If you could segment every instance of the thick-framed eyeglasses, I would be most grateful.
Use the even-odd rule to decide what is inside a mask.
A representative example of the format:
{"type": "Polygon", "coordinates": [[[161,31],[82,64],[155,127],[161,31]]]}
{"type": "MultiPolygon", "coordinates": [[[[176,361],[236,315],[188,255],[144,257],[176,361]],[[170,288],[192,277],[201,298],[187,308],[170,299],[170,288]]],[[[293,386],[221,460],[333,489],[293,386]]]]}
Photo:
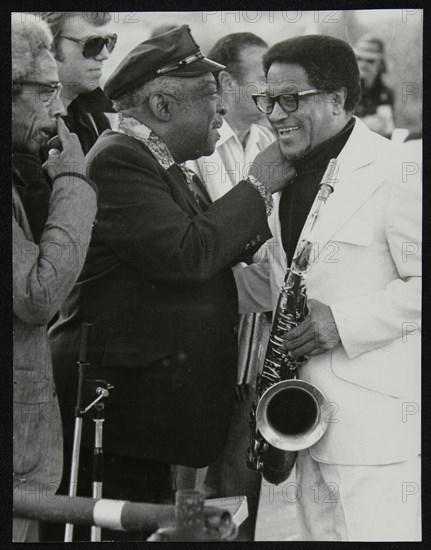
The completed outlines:
{"type": "Polygon", "coordinates": [[[258,109],[262,112],[268,115],[271,114],[276,102],[286,113],[294,113],[298,108],[300,99],[305,96],[321,94],[325,92],[315,89],[311,89],[303,91],[292,93],[281,94],[277,96],[270,96],[264,93],[252,94],[252,97],[258,109]]]}
{"type": "Polygon", "coordinates": [[[110,54],[112,53],[117,41],[117,35],[115,33],[105,36],[92,36],[84,40],[77,39],[73,37],[62,35],[60,37],[80,44],[83,46],[82,53],[85,58],[91,58],[96,56],[100,54],[105,46],[110,54]]]}
{"type": "Polygon", "coordinates": [[[55,82],[55,83],[39,81],[27,80],[22,80],[13,84],[21,86],[24,85],[38,87],[37,98],[41,100],[45,105],[50,105],[54,102],[60,98],[61,92],[63,87],[60,82],[55,82]]]}

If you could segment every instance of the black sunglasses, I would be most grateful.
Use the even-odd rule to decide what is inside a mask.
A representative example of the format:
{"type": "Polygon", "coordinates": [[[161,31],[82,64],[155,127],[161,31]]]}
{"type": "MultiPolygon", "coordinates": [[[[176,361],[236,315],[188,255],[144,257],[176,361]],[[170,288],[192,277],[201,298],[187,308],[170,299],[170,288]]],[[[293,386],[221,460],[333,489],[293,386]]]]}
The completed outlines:
{"type": "Polygon", "coordinates": [[[252,97],[258,109],[262,112],[268,115],[272,113],[276,102],[277,102],[284,111],[290,113],[294,112],[298,109],[299,103],[299,99],[304,96],[321,94],[325,92],[314,89],[293,93],[288,93],[275,96],[270,96],[264,93],[252,94],[252,97]]]}
{"type": "Polygon", "coordinates": [[[90,37],[85,40],[80,40],[69,36],[61,35],[60,34],[60,38],[64,38],[78,43],[82,45],[83,49],[82,53],[85,58],[91,58],[96,56],[100,54],[105,46],[110,54],[112,52],[117,42],[117,36],[115,33],[110,35],[104,36],[94,36],[90,37]]]}

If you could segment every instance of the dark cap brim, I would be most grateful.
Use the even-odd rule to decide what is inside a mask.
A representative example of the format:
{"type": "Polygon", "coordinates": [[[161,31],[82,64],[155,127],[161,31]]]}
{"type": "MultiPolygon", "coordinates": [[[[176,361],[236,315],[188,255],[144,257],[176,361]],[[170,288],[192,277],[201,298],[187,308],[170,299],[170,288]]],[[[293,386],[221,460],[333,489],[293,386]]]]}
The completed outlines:
{"type": "Polygon", "coordinates": [[[224,65],[206,58],[204,58],[197,61],[191,63],[183,67],[166,72],[162,75],[158,76],[170,76],[187,77],[191,77],[210,72],[212,73],[221,71],[227,68],[224,65]]]}

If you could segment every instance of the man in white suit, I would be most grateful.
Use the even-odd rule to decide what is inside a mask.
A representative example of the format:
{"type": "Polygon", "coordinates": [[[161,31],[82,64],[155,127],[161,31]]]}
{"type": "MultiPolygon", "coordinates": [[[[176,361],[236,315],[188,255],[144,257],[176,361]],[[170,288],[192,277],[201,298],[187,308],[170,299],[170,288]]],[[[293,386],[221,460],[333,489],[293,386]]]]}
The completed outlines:
{"type": "Polygon", "coordinates": [[[266,113],[278,137],[279,146],[284,156],[295,165],[297,174],[292,184],[278,195],[271,227],[273,238],[265,244],[269,262],[235,270],[243,312],[268,310],[275,306],[280,287],[329,159],[337,157],[338,167],[334,189],[319,217],[310,268],[306,281],[310,313],[304,322],[286,336],[285,346],[295,358],[305,354],[311,358],[307,364],[299,368],[299,377],[317,386],[326,395],[326,433],[315,445],[297,456],[296,491],[299,540],[385,541],[394,540],[420,540],[420,354],[421,282],[421,184],[418,171],[391,142],[371,131],[351,114],[359,98],[359,72],[353,51],[347,43],[335,38],[317,35],[292,38],[273,46],[263,58],[268,90],[255,98],[258,108],[266,113]]]}

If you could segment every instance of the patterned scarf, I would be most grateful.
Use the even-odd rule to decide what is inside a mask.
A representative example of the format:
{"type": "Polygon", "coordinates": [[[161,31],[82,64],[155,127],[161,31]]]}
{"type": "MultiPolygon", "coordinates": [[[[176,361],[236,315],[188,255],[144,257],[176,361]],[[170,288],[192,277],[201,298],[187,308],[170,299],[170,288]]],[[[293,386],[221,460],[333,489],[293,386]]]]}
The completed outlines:
{"type": "Polygon", "coordinates": [[[189,169],[183,164],[177,164],[174,160],[166,144],[147,126],[133,117],[119,113],[118,120],[114,128],[115,131],[128,135],[144,143],[148,148],[162,167],[167,170],[176,163],[180,168],[185,178],[189,188],[198,203],[199,199],[196,192],[193,180],[194,172],[189,169]]]}

